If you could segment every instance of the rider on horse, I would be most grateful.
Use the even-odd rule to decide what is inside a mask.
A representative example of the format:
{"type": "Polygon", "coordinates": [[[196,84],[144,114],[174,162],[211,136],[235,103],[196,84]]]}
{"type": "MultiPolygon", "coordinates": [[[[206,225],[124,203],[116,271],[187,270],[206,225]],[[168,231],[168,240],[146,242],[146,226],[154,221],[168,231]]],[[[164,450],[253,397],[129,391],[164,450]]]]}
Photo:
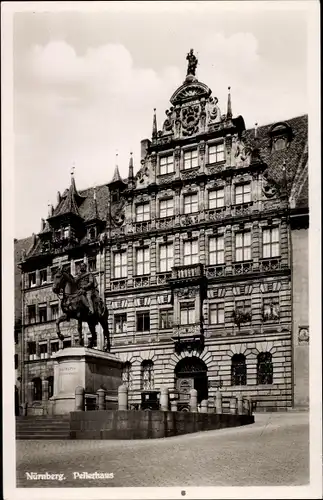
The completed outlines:
{"type": "Polygon", "coordinates": [[[80,266],[79,272],[76,277],[76,281],[78,289],[78,293],[80,296],[84,305],[88,308],[91,315],[95,314],[95,309],[93,299],[97,299],[99,294],[95,277],[91,272],[87,272],[87,269],[85,263],[82,263],[80,266]]]}

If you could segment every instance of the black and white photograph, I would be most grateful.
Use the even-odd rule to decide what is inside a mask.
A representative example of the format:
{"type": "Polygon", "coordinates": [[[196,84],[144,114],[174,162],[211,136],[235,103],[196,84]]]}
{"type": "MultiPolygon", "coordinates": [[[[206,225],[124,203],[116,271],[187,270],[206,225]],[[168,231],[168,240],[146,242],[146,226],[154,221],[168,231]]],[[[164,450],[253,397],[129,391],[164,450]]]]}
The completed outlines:
{"type": "Polygon", "coordinates": [[[6,500],[56,498],[322,498],[320,218],[319,3],[315,1],[31,2],[2,2],[2,99],[3,295],[4,483],[6,500]]]}

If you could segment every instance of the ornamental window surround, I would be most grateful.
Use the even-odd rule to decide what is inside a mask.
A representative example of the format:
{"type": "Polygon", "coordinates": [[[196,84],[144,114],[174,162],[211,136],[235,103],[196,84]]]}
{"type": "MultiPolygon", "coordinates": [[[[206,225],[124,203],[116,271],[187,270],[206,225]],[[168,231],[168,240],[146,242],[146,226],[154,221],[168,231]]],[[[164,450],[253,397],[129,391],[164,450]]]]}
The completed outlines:
{"type": "Polygon", "coordinates": [[[251,184],[249,183],[246,183],[242,184],[237,184],[235,187],[235,203],[236,205],[240,204],[249,203],[251,202],[251,184]]]}
{"type": "Polygon", "coordinates": [[[198,167],[198,153],[197,149],[194,149],[190,150],[184,151],[184,157],[183,155],[184,163],[184,168],[185,170],[190,169],[197,167],[198,167]]]}
{"type": "Polygon", "coordinates": [[[154,363],[150,360],[144,360],[141,365],[141,386],[142,390],[150,390],[154,389],[154,363]]]}
{"type": "Polygon", "coordinates": [[[278,257],[280,256],[279,227],[274,227],[272,228],[267,228],[263,229],[262,234],[262,254],[263,258],[267,258],[278,257]]]}
{"type": "Polygon", "coordinates": [[[122,381],[125,386],[129,389],[133,388],[132,387],[133,379],[132,366],[131,362],[127,361],[128,362],[125,362],[122,372],[122,381]]]}
{"type": "Polygon", "coordinates": [[[166,217],[170,217],[174,215],[174,200],[173,198],[170,198],[166,199],[161,199],[159,203],[159,217],[162,218],[166,217]]]}
{"type": "Polygon", "coordinates": [[[114,314],[114,333],[117,334],[122,334],[127,333],[127,314],[125,313],[114,314]]]}
{"type": "Polygon", "coordinates": [[[257,357],[257,385],[273,384],[273,368],[272,357],[271,353],[267,352],[260,352],[257,357]]]}
{"type": "Polygon", "coordinates": [[[160,175],[163,175],[174,172],[174,161],[173,154],[168,154],[170,155],[165,155],[160,157],[159,163],[160,169],[160,175]]]}
{"type": "Polygon", "coordinates": [[[114,252],[113,255],[113,274],[114,278],[122,278],[127,277],[127,252],[125,251],[121,251],[119,252],[114,252]]]}
{"type": "Polygon", "coordinates": [[[141,311],[136,313],[136,331],[139,332],[149,332],[150,330],[150,315],[149,311],[141,311]]]}
{"type": "Polygon", "coordinates": [[[159,313],[159,328],[162,329],[169,329],[173,327],[173,310],[171,309],[161,309],[159,313]]]}
{"type": "Polygon", "coordinates": [[[209,323],[213,325],[224,324],[224,303],[222,302],[214,302],[216,303],[211,303],[209,306],[209,323]]]}
{"type": "Polygon", "coordinates": [[[137,248],[136,251],[136,275],[145,275],[150,273],[150,252],[149,247],[145,247],[141,248],[137,248]]]}
{"type": "Polygon", "coordinates": [[[188,214],[198,212],[198,197],[197,193],[193,193],[195,194],[185,194],[183,198],[184,198],[184,214],[188,214]]]}
{"type": "Polygon", "coordinates": [[[224,207],[224,188],[217,188],[219,189],[210,190],[208,193],[208,208],[211,209],[215,209],[219,208],[224,207]]]}
{"type": "Polygon", "coordinates": [[[208,150],[208,163],[211,164],[221,162],[225,160],[224,153],[224,145],[223,141],[218,143],[209,145],[208,150]]]}
{"type": "Polygon", "coordinates": [[[223,264],[224,262],[224,237],[223,235],[221,236],[213,236],[209,238],[209,265],[214,265],[223,264]]]}
{"type": "Polygon", "coordinates": [[[190,240],[184,241],[183,248],[183,264],[186,265],[190,265],[197,264],[199,261],[198,246],[198,241],[199,240],[195,239],[194,240],[190,240]]]}
{"type": "Polygon", "coordinates": [[[40,305],[39,308],[39,322],[42,323],[47,322],[47,305],[40,305]]]}
{"type": "Polygon", "coordinates": [[[246,385],[247,383],[246,359],[243,354],[236,354],[232,356],[231,363],[231,385],[233,386],[242,385],[246,385]]]}
{"type": "Polygon", "coordinates": [[[159,247],[159,268],[160,272],[170,272],[173,266],[174,259],[173,252],[173,244],[171,243],[167,243],[165,244],[161,244],[159,247]]]}
{"type": "Polygon", "coordinates": [[[247,261],[251,260],[251,232],[249,231],[245,231],[243,232],[237,232],[235,235],[235,260],[236,262],[247,261]]]}
{"type": "Polygon", "coordinates": [[[279,320],[280,316],[280,308],[279,297],[277,294],[276,296],[266,297],[263,298],[263,320],[264,322],[271,321],[275,321],[279,320]]]}
{"type": "Polygon", "coordinates": [[[141,222],[150,220],[150,204],[148,203],[144,203],[136,205],[136,222],[141,222]]]}
{"type": "Polygon", "coordinates": [[[195,306],[194,302],[188,302],[184,303],[180,303],[180,324],[183,325],[187,325],[194,324],[195,322],[195,306]]]}

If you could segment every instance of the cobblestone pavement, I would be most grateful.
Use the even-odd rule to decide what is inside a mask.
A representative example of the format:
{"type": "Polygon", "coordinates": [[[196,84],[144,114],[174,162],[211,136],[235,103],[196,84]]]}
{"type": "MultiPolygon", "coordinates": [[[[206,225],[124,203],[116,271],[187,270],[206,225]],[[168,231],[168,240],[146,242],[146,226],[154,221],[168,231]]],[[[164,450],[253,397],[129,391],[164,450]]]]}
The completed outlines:
{"type": "Polygon", "coordinates": [[[163,439],[122,441],[113,440],[45,441],[17,441],[17,487],[105,487],[182,486],[278,486],[307,484],[309,479],[309,437],[308,414],[304,413],[270,414],[259,414],[255,416],[256,422],[248,426],[210,431],[163,439]],[[65,477],[63,481],[41,480],[26,480],[26,472],[48,473],[63,473],[65,477]],[[114,479],[73,479],[73,472],[85,472],[89,473],[98,472],[114,473],[114,479]]]}

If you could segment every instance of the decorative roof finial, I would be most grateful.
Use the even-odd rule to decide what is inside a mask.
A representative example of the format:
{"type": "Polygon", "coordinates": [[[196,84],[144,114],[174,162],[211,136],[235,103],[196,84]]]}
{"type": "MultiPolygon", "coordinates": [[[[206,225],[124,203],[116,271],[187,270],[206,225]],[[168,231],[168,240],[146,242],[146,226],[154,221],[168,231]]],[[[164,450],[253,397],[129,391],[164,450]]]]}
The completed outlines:
{"type": "Polygon", "coordinates": [[[198,63],[198,60],[194,54],[194,53],[193,49],[190,49],[190,51],[187,55],[186,60],[188,61],[187,76],[191,75],[194,76],[195,76],[196,72],[196,68],[198,63]]]}
{"type": "Polygon", "coordinates": [[[119,170],[118,163],[118,150],[116,153],[116,161],[114,173],[111,183],[122,181],[119,170]]]}
{"type": "Polygon", "coordinates": [[[134,153],[130,152],[129,169],[128,178],[131,179],[132,179],[134,175],[133,164],[133,154],[134,153]]]}
{"type": "Polygon", "coordinates": [[[95,202],[96,200],[96,186],[94,186],[93,191],[93,198],[95,202]]]}
{"type": "Polygon", "coordinates": [[[154,108],[153,120],[152,133],[152,138],[156,138],[157,136],[157,123],[156,112],[156,108],[154,108]]]}
{"type": "Polygon", "coordinates": [[[258,124],[256,121],[255,126],[255,132],[254,130],[255,140],[258,136],[258,124]]]}
{"type": "Polygon", "coordinates": [[[228,95],[227,112],[227,118],[230,119],[232,118],[232,111],[231,98],[231,94],[230,92],[231,88],[229,85],[228,90],[228,95]]]}
{"type": "Polygon", "coordinates": [[[73,166],[71,168],[71,175],[73,178],[74,175],[75,167],[74,163],[73,166]]]}

